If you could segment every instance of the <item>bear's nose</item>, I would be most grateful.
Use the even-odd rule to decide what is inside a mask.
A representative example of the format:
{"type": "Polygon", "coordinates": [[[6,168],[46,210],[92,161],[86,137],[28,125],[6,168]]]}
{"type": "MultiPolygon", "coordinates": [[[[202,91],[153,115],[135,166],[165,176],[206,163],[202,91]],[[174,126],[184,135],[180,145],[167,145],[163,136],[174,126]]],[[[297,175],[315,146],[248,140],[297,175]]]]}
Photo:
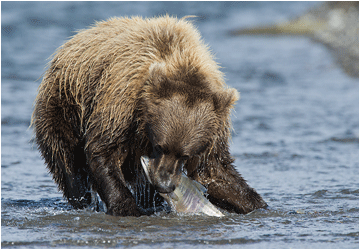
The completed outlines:
{"type": "Polygon", "coordinates": [[[161,171],[158,176],[159,177],[156,183],[155,182],[155,187],[159,193],[170,193],[174,191],[176,187],[175,183],[175,179],[173,175],[172,175],[167,171],[161,171]]]}

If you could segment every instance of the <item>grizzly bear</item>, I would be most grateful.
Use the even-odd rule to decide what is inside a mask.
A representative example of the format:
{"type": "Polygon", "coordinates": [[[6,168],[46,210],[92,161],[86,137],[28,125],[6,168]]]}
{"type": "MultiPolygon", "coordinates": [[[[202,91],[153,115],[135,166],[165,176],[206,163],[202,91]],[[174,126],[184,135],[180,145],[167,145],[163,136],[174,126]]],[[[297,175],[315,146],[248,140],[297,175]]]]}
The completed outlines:
{"type": "Polygon", "coordinates": [[[238,92],[234,89],[226,87],[219,67],[192,23],[185,18],[179,19],[166,16],[152,19],[132,18],[115,18],[96,23],[93,27],[79,32],[56,51],[43,78],[35,103],[32,121],[37,145],[54,180],[70,204],[76,208],[85,208],[91,204],[93,192],[97,193],[106,206],[108,214],[120,216],[138,216],[149,213],[147,208],[158,207],[164,203],[159,193],[170,193],[176,188],[182,173],[206,186],[209,200],[215,205],[230,212],[245,213],[267,206],[259,194],[247,184],[234,168],[228,145],[231,127],[229,114],[238,98],[238,92]],[[150,181],[146,180],[140,161],[141,156],[151,157],[153,163],[149,171],[150,181]]]}

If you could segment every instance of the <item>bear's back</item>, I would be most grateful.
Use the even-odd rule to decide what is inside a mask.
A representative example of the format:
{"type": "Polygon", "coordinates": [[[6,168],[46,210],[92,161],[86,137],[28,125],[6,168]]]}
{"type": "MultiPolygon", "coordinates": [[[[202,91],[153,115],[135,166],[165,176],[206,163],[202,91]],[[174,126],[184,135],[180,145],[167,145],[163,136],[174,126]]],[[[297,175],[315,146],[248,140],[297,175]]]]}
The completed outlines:
{"type": "Polygon", "coordinates": [[[162,69],[168,79],[174,79],[180,82],[184,79],[189,79],[196,74],[196,79],[203,79],[212,91],[224,89],[224,81],[218,66],[208,48],[202,41],[199,33],[190,21],[184,18],[179,20],[168,16],[143,20],[139,17],[127,18],[113,18],[106,21],[97,22],[93,27],[80,31],[58,49],[45,76],[39,92],[43,94],[54,93],[53,89],[58,89],[60,93],[60,98],[67,97],[70,103],[75,103],[81,110],[81,120],[86,116],[90,119],[99,119],[103,117],[112,122],[102,125],[102,130],[113,128],[123,120],[131,120],[135,109],[137,100],[151,74],[150,70],[152,65],[163,65],[162,69]],[[119,109],[124,116],[119,117],[119,109]]]}
{"type": "Polygon", "coordinates": [[[113,18],[106,21],[99,22],[89,29],[82,30],[62,46],[54,57],[52,64],[57,68],[62,68],[62,72],[68,73],[70,85],[72,79],[84,79],[83,74],[90,74],[91,80],[102,76],[105,81],[129,85],[129,80],[144,79],[149,75],[149,67],[156,62],[165,64],[168,77],[176,77],[180,69],[189,72],[195,68],[199,73],[204,75],[216,85],[223,85],[222,75],[206,45],[201,40],[200,35],[193,25],[185,19],[177,19],[166,16],[152,19],[143,19],[138,17],[130,18],[113,18]]]}

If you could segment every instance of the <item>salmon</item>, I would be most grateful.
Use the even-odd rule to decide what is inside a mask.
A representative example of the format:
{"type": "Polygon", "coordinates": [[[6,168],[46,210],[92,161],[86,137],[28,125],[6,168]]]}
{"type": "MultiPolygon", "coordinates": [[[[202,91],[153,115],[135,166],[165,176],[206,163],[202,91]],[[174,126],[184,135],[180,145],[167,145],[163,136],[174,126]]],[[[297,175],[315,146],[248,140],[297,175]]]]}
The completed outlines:
{"type": "MultiPolygon", "coordinates": [[[[184,213],[205,214],[211,216],[220,217],[224,216],[210,201],[206,199],[205,195],[207,191],[205,187],[198,182],[189,178],[183,173],[179,184],[173,192],[169,193],[159,193],[167,202],[173,210],[177,212],[184,213]]],[[[150,182],[149,174],[148,170],[149,164],[149,158],[146,156],[141,156],[141,163],[147,177],[150,182]]]]}

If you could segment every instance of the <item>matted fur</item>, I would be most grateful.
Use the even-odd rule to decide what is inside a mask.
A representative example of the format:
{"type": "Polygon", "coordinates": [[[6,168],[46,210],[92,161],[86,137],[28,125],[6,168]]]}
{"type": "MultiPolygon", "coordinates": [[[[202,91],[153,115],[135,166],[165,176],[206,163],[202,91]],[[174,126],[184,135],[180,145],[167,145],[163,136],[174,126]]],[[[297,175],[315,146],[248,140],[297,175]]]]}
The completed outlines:
{"type": "MultiPolygon", "coordinates": [[[[115,205],[123,200],[132,203],[126,189],[132,178],[126,176],[138,167],[141,154],[150,154],[154,147],[147,131],[148,124],[152,124],[151,128],[161,131],[165,134],[169,131],[182,130],[183,136],[177,143],[183,143],[199,148],[201,143],[208,146],[200,155],[191,156],[185,166],[192,177],[207,186],[216,182],[217,176],[230,181],[241,181],[244,189],[248,188],[245,182],[236,172],[231,165],[233,161],[228,152],[228,140],[230,136],[230,111],[239,96],[237,91],[226,86],[221,72],[208,48],[202,41],[200,35],[191,22],[184,18],[180,20],[167,16],[152,19],[132,18],[115,18],[96,23],[93,27],[79,32],[56,51],[40,86],[31,123],[35,128],[37,144],[55,180],[70,202],[83,196],[91,186],[97,191],[110,209],[110,214],[123,215],[139,215],[126,210],[123,205],[115,205]],[[155,112],[160,104],[168,112],[155,112]],[[107,194],[115,189],[122,194],[107,194]],[[170,117],[177,112],[184,117],[170,117]],[[173,103],[178,103],[179,107],[171,107],[173,103]],[[228,170],[234,178],[228,178],[228,170]],[[188,119],[187,123],[178,119],[188,119]],[[107,181],[114,182],[110,186],[107,181]],[[79,193],[73,191],[80,188],[79,193]]],[[[253,204],[242,204],[243,208],[234,208],[228,209],[240,212],[247,212],[266,205],[256,193],[253,204]]],[[[216,194],[213,202],[220,206],[228,207],[217,200],[216,194]]],[[[82,203],[71,202],[76,207],[83,207],[82,203]]]]}

